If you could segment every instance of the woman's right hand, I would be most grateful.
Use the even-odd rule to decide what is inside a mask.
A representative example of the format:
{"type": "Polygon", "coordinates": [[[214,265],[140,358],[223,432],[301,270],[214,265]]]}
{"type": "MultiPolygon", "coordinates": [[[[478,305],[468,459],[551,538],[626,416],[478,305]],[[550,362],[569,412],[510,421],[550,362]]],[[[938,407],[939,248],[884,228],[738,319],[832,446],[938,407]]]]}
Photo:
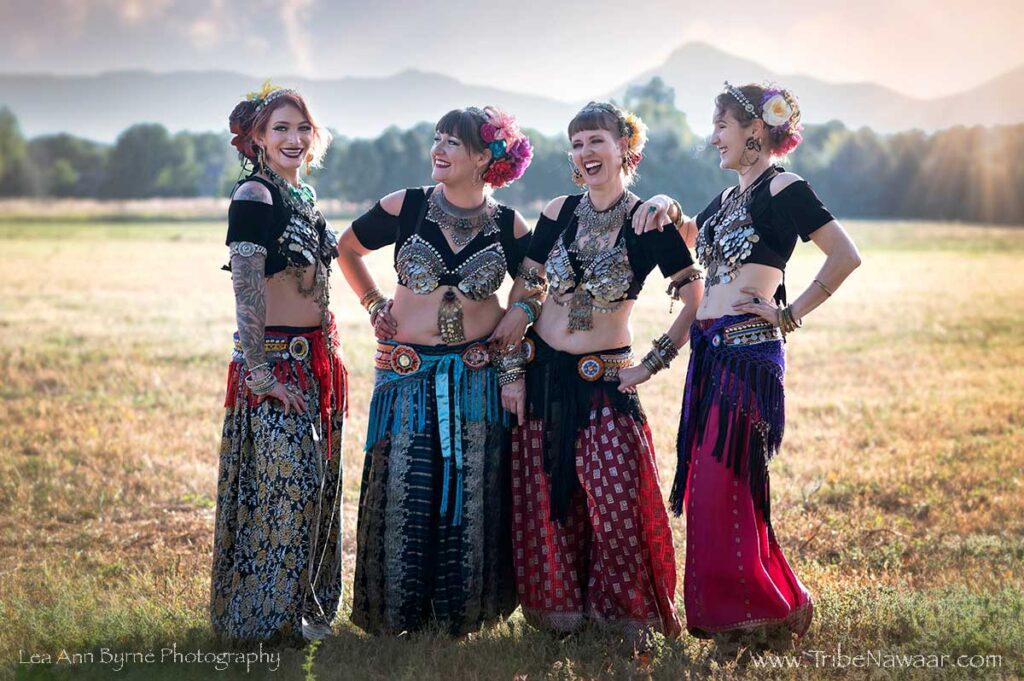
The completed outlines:
{"type": "Polygon", "coordinates": [[[306,405],[304,397],[288,385],[277,383],[271,391],[261,396],[261,399],[273,398],[282,404],[287,416],[292,408],[301,414],[306,412],[306,405]]]}
{"type": "Polygon", "coordinates": [[[381,309],[374,315],[370,319],[376,337],[381,340],[389,340],[396,336],[398,325],[391,312],[393,304],[393,300],[389,299],[381,309]]]}

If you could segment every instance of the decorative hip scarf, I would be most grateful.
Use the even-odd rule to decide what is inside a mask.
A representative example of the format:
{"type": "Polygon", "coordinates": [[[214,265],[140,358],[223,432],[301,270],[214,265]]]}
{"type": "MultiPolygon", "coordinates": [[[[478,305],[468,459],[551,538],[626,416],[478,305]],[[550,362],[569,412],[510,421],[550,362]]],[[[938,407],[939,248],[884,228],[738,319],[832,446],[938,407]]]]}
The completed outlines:
{"type": "MultiPolygon", "coordinates": [[[[336,327],[333,313],[329,313],[326,333],[322,328],[300,333],[292,333],[266,330],[264,346],[267,361],[278,382],[285,385],[296,383],[301,390],[305,390],[310,380],[310,372],[319,385],[319,413],[320,429],[313,428],[313,440],[319,440],[321,431],[326,441],[326,456],[330,459],[332,430],[331,410],[344,411],[347,416],[348,407],[347,390],[347,371],[339,354],[337,342],[327,340],[336,338],[336,327]],[[328,348],[329,341],[333,347],[328,348]]],[[[236,331],[234,335],[234,349],[229,370],[225,403],[226,409],[236,406],[240,390],[251,407],[256,405],[257,398],[244,383],[245,367],[240,341],[236,331]]]]}
{"type": "Polygon", "coordinates": [[[596,404],[603,402],[641,422],[646,421],[637,394],[618,392],[618,371],[633,364],[631,348],[625,347],[580,355],[555,350],[531,329],[523,343],[527,361],[527,405],[529,417],[542,419],[544,423],[544,472],[549,475],[551,486],[551,520],[564,521],[573,495],[580,485],[576,473],[576,442],[579,431],[589,424],[596,404]]]}
{"type": "Polygon", "coordinates": [[[379,341],[375,356],[376,377],[371,406],[365,450],[370,451],[378,441],[394,432],[422,432],[426,426],[426,400],[436,400],[437,423],[444,466],[444,476],[440,513],[447,514],[450,495],[454,497],[452,525],[461,525],[463,492],[463,421],[485,421],[507,423],[507,413],[502,409],[496,372],[490,365],[491,359],[485,343],[479,340],[459,346],[431,346],[379,341]],[[450,490],[451,469],[455,470],[454,495],[450,490]]]}
{"type": "Polygon", "coordinates": [[[754,315],[746,314],[695,321],[691,328],[691,350],[677,443],[678,466],[670,498],[671,507],[677,515],[681,513],[691,457],[695,447],[701,446],[706,424],[716,406],[718,422],[714,456],[740,476],[743,460],[749,459],[750,488],[755,504],[762,508],[766,522],[769,517],[769,496],[767,492],[767,464],[780,448],[785,426],[784,397],[785,351],[778,329],[754,315]]]}

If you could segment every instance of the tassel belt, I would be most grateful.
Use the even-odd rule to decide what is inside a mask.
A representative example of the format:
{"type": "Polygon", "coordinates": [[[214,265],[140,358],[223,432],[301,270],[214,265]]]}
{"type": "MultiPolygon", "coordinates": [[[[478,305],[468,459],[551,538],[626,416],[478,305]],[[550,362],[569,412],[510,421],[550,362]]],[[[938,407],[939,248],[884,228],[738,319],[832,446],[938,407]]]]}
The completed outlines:
{"type": "MultiPolygon", "coordinates": [[[[783,340],[782,332],[778,327],[758,317],[753,317],[739,322],[723,326],[710,337],[710,342],[714,347],[727,346],[747,346],[762,343],[783,340]]],[[[708,323],[716,320],[706,320],[708,323]]],[[[698,320],[699,324],[705,320],[698,320]]]]}
{"type": "MultiPolygon", "coordinates": [[[[287,361],[292,359],[300,361],[305,360],[311,354],[310,335],[305,335],[266,337],[264,341],[264,352],[268,361],[287,361]]],[[[239,357],[243,354],[241,344],[237,336],[234,340],[234,351],[239,357]]]]}
{"type": "Polygon", "coordinates": [[[507,417],[501,406],[496,373],[490,366],[491,358],[483,341],[477,340],[460,346],[415,346],[387,341],[378,342],[375,359],[378,371],[371,405],[366,447],[367,452],[381,439],[392,433],[412,428],[415,422],[419,431],[425,427],[426,400],[432,399],[436,405],[436,422],[443,464],[443,477],[440,511],[442,517],[449,516],[454,527],[462,523],[464,459],[463,423],[483,421],[505,425],[507,417]]]}
{"type": "MultiPolygon", "coordinates": [[[[617,383],[619,370],[633,365],[634,357],[630,348],[624,348],[601,353],[593,353],[574,356],[576,360],[576,371],[578,376],[586,382],[595,382],[601,380],[617,383]]],[[[532,363],[537,357],[537,342],[529,336],[523,339],[523,353],[527,364],[532,363]]],[[[569,353],[560,353],[566,355],[569,353]]]]}
{"type": "MultiPolygon", "coordinates": [[[[378,342],[375,354],[374,362],[377,369],[392,371],[401,376],[412,374],[420,370],[423,365],[421,354],[413,347],[409,345],[378,342]]],[[[462,351],[460,356],[463,364],[470,369],[481,369],[491,364],[492,359],[485,343],[477,341],[472,343],[462,351]]]]}

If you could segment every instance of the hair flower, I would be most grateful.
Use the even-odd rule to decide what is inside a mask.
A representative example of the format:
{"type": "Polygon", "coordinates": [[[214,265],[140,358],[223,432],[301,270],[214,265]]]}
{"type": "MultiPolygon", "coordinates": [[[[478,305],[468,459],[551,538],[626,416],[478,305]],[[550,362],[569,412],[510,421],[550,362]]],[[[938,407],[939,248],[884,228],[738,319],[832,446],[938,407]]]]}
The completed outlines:
{"type": "Polygon", "coordinates": [[[497,139],[487,144],[490,150],[494,159],[500,159],[505,155],[507,147],[506,139],[497,139]]]}
{"type": "Polygon", "coordinates": [[[777,91],[769,90],[765,92],[766,97],[762,104],[762,118],[767,125],[772,127],[781,126],[789,122],[793,114],[793,108],[782,93],[777,91]]]}

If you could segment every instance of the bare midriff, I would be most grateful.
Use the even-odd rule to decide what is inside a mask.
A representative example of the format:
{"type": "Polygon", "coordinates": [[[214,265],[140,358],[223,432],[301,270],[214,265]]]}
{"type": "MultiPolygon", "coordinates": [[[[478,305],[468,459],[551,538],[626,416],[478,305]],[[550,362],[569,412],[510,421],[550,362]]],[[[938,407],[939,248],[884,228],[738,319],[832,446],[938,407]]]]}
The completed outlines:
{"type": "MultiPolygon", "coordinates": [[[[552,348],[573,354],[584,354],[626,346],[631,344],[630,315],[634,304],[633,300],[623,300],[614,311],[606,312],[593,311],[593,328],[587,331],[569,331],[569,305],[559,305],[552,297],[558,294],[550,293],[544,304],[540,317],[534,325],[535,332],[552,348]]],[[[558,300],[567,303],[571,300],[572,294],[559,296],[558,300]]]]}
{"type": "Polygon", "coordinates": [[[498,325],[504,313],[496,293],[483,300],[473,300],[466,297],[456,288],[443,285],[428,294],[417,294],[405,286],[396,286],[391,313],[398,327],[394,340],[401,343],[409,343],[427,345],[443,345],[438,324],[438,312],[445,294],[451,287],[462,306],[464,334],[467,342],[488,337],[498,325]]]}
{"type": "MultiPolygon", "coordinates": [[[[266,278],[266,326],[320,327],[321,322],[321,312],[314,296],[307,296],[300,293],[294,268],[289,268],[266,278]]],[[[301,269],[303,289],[307,289],[313,285],[315,273],[313,265],[301,269]]]]}
{"type": "Polygon", "coordinates": [[[697,319],[710,319],[737,314],[732,305],[738,303],[748,302],[752,296],[741,291],[745,288],[754,288],[759,292],[759,296],[766,299],[771,299],[782,280],[783,272],[775,267],[760,264],[748,263],[738,269],[730,282],[717,284],[705,289],[704,296],[697,313],[697,319]]]}

